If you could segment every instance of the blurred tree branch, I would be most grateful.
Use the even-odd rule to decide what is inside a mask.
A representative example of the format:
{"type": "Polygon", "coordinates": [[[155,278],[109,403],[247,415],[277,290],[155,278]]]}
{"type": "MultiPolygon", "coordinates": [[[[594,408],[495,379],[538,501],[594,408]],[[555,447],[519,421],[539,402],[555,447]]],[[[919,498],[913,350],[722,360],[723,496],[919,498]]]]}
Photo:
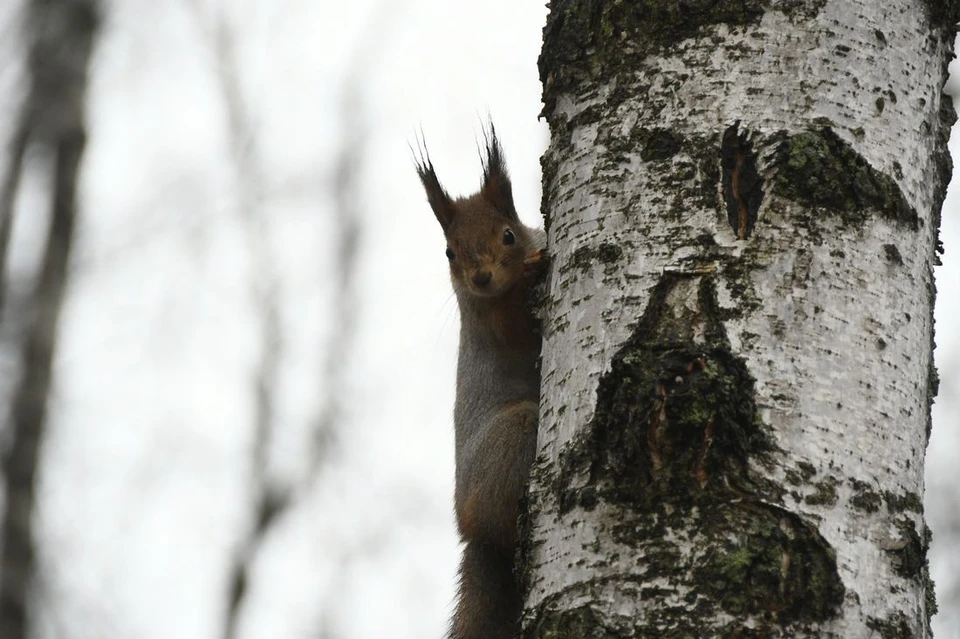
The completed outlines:
{"type": "Polygon", "coordinates": [[[364,165],[369,124],[364,118],[364,82],[369,78],[372,67],[386,46],[390,26],[406,6],[406,1],[378,3],[357,40],[345,65],[344,81],[339,107],[337,130],[341,137],[335,153],[336,159],[331,187],[334,204],[335,243],[334,260],[337,270],[333,298],[337,306],[336,318],[322,354],[322,378],[327,390],[327,397],[316,419],[312,468],[319,468],[343,415],[343,398],[347,391],[344,370],[355,344],[359,307],[357,274],[359,262],[363,212],[360,172],[364,165]]]}
{"type": "Polygon", "coordinates": [[[52,366],[60,313],[67,281],[67,269],[76,218],[78,172],[85,144],[84,109],[88,63],[99,21],[98,6],[94,0],[33,0],[28,7],[29,71],[29,91],[14,143],[10,167],[0,193],[5,237],[0,258],[4,260],[13,213],[12,204],[20,176],[23,153],[30,143],[52,158],[52,208],[41,270],[32,298],[31,321],[27,327],[21,355],[21,375],[12,400],[12,442],[3,463],[6,486],[6,509],[3,525],[4,542],[0,565],[0,638],[21,639],[27,636],[27,601],[35,563],[35,552],[32,521],[35,507],[37,469],[46,417],[46,405],[52,379],[52,366]]]}
{"type": "Polygon", "coordinates": [[[0,182],[0,317],[1,319],[7,297],[7,292],[4,284],[6,277],[7,257],[14,216],[14,206],[17,190],[20,180],[30,127],[29,110],[25,104],[19,111],[10,147],[7,169],[0,182]]]}
{"type": "Polygon", "coordinates": [[[277,514],[286,508],[290,498],[289,492],[271,481],[268,472],[269,451],[275,428],[275,410],[278,380],[277,375],[283,347],[279,310],[279,277],[270,246],[269,225],[262,214],[266,180],[257,148],[255,128],[248,103],[243,95],[233,35],[223,20],[216,20],[213,30],[213,47],[218,71],[216,75],[225,108],[231,159],[239,192],[238,211],[243,222],[251,263],[251,290],[254,306],[258,315],[260,353],[254,374],[254,438],[252,450],[252,480],[254,492],[254,517],[253,528],[244,539],[228,578],[228,604],[224,632],[225,639],[236,637],[241,606],[247,591],[252,563],[277,514]]]}
{"type": "MultiPolygon", "coordinates": [[[[253,453],[254,519],[228,577],[228,602],[223,639],[236,639],[239,619],[250,581],[253,561],[278,518],[295,504],[294,487],[277,485],[268,475],[269,452],[276,425],[274,415],[277,390],[277,374],[282,355],[280,317],[279,278],[269,245],[268,221],[263,216],[263,202],[268,187],[256,141],[256,131],[248,100],[244,97],[234,38],[223,16],[215,20],[204,19],[197,4],[192,4],[202,22],[214,25],[210,30],[217,67],[219,87],[226,113],[231,156],[239,190],[239,209],[244,222],[252,261],[254,298],[259,318],[261,353],[255,374],[255,407],[253,453]]],[[[351,55],[340,107],[339,141],[331,184],[334,206],[332,241],[335,272],[333,298],[336,310],[321,356],[321,381],[325,397],[311,428],[313,439],[305,488],[314,482],[337,438],[336,433],[343,420],[343,397],[346,391],[345,370],[354,347],[358,313],[357,269],[362,229],[362,214],[358,188],[359,171],[363,164],[366,133],[362,117],[362,81],[383,39],[383,32],[398,7],[378,11],[351,55]]]]}

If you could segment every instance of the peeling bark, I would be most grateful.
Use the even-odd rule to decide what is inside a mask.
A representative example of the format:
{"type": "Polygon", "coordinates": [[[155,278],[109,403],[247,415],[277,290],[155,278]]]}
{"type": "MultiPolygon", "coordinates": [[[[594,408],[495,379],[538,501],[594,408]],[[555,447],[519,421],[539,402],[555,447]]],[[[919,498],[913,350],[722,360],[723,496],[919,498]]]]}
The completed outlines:
{"type": "Polygon", "coordinates": [[[925,558],[930,536],[922,514],[923,463],[936,377],[932,362],[933,279],[940,209],[952,168],[945,142],[956,115],[942,92],[955,34],[957,3],[848,0],[746,0],[678,3],[554,0],[545,30],[540,69],[552,139],[544,158],[543,209],[553,258],[545,316],[539,453],[523,525],[522,571],[527,595],[523,637],[927,637],[935,606],[925,558]]]}

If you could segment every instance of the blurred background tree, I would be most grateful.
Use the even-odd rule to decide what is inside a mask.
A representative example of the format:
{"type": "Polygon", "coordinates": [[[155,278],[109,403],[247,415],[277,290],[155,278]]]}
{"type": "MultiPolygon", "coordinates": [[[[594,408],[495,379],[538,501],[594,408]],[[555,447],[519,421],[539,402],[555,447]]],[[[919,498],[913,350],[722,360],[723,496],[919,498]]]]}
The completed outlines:
{"type": "MultiPolygon", "coordinates": [[[[15,213],[14,196],[22,177],[28,148],[44,166],[46,185],[45,190],[46,236],[31,293],[17,310],[24,324],[20,337],[19,375],[10,401],[9,444],[4,456],[5,504],[3,531],[3,551],[0,555],[0,636],[11,639],[28,637],[27,613],[36,554],[33,521],[37,491],[37,468],[41,458],[54,356],[76,219],[78,172],[86,140],[84,114],[87,80],[87,67],[98,24],[97,9],[93,1],[54,2],[33,0],[24,8],[23,29],[26,52],[24,93],[14,118],[11,147],[5,174],[0,180],[0,276],[3,272],[15,213]]],[[[0,286],[0,313],[7,297],[0,286]]]]}

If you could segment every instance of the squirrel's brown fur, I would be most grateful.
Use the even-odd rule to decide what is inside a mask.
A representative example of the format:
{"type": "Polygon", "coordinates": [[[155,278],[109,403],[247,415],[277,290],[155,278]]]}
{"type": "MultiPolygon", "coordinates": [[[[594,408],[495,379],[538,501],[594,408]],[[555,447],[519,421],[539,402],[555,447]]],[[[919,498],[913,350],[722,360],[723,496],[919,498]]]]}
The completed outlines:
{"type": "Polygon", "coordinates": [[[416,166],[429,202],[445,234],[452,283],[462,315],[454,417],[456,450],[455,506],[458,528],[465,545],[460,571],[460,589],[450,632],[451,639],[509,639],[517,634],[522,601],[513,568],[517,539],[518,506],[535,453],[538,416],[540,325],[529,304],[529,293],[543,264],[544,233],[521,224],[514,206],[511,186],[499,142],[491,123],[483,166],[483,182],[477,194],[454,200],[444,190],[425,151],[416,166]]]}

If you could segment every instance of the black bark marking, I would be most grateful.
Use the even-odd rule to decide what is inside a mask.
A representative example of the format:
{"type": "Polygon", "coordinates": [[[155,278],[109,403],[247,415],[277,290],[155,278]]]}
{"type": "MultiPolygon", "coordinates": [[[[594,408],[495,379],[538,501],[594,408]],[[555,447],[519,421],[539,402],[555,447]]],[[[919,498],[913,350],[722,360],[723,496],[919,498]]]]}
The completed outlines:
{"type": "MultiPolygon", "coordinates": [[[[771,450],[753,402],[753,381],[742,360],[731,354],[715,302],[713,283],[709,278],[666,274],[652,292],[648,306],[633,335],[613,359],[610,372],[599,383],[597,407],[591,429],[593,440],[586,445],[587,460],[571,454],[568,461],[575,466],[591,463],[591,473],[609,474],[614,481],[590,482],[603,497],[647,509],[659,501],[663,492],[701,493],[705,486],[730,486],[746,480],[747,455],[771,450]],[[680,303],[671,299],[674,294],[695,296],[696,302],[680,303]],[[697,343],[698,335],[705,337],[704,343],[697,343]]],[[[564,510],[575,504],[561,499],[564,510]]]]}
{"type": "Polygon", "coordinates": [[[874,513],[878,512],[882,503],[882,495],[876,491],[866,482],[852,478],[848,480],[853,490],[853,495],[850,500],[850,504],[857,509],[867,513],[874,513]]]}
{"type": "Polygon", "coordinates": [[[669,49],[685,39],[704,36],[710,28],[720,24],[744,26],[758,23],[765,13],[775,8],[788,16],[812,17],[818,13],[826,0],[691,0],[684,2],[673,0],[646,0],[642,2],[611,2],[607,0],[552,0],[543,33],[544,42],[538,65],[544,89],[544,114],[552,115],[554,100],[559,93],[574,92],[578,86],[588,84],[593,77],[613,78],[621,73],[633,74],[647,55],[669,49]]]}
{"type": "Polygon", "coordinates": [[[620,639],[621,635],[616,631],[604,628],[597,616],[588,605],[564,611],[552,611],[544,615],[536,626],[524,633],[523,637],[548,637],[552,639],[582,639],[588,637],[592,639],[620,639]]]}
{"type": "Polygon", "coordinates": [[[738,239],[746,239],[750,234],[757,221],[758,211],[764,197],[763,180],[757,171],[756,156],[748,140],[747,132],[739,132],[739,122],[727,129],[724,133],[721,145],[722,189],[727,211],[727,218],[738,239]]]}
{"type": "Polygon", "coordinates": [[[903,612],[898,611],[883,619],[872,617],[868,617],[866,624],[868,628],[879,634],[881,639],[914,639],[916,636],[911,629],[906,616],[903,612]]]}
{"type": "Polygon", "coordinates": [[[956,0],[924,0],[923,5],[926,10],[930,26],[932,30],[944,32],[944,37],[952,42],[956,31],[956,26],[960,21],[960,1],[956,0]]]}
{"type": "MultiPolygon", "coordinates": [[[[595,416],[586,433],[562,453],[556,489],[561,515],[575,508],[593,509],[600,501],[620,508],[622,513],[606,531],[620,544],[637,549],[636,556],[646,567],[643,584],[658,577],[698,594],[698,615],[675,614],[661,605],[633,629],[632,637],[663,636],[660,617],[684,624],[678,636],[722,636],[747,630],[743,616],[751,615],[754,633],[785,631],[791,624],[825,620],[836,615],[844,593],[833,551],[814,526],[780,506],[784,489],[750,470],[751,462],[767,464],[775,451],[755,404],[754,382],[743,359],[732,353],[722,323],[712,278],[667,273],[653,289],[648,306],[630,338],[612,359],[610,370],[599,382],[595,416]],[[701,551],[693,558],[664,539],[667,530],[689,530],[701,551]],[[738,619],[718,629],[716,615],[721,610],[738,619]]],[[[559,637],[573,636],[581,613],[553,610],[539,619],[559,637]]],[[[548,636],[534,631],[529,637],[548,636]]]]}
{"type": "Polygon", "coordinates": [[[668,159],[679,152],[684,142],[683,137],[668,129],[657,128],[646,132],[640,136],[642,144],[640,151],[641,158],[645,161],[660,161],[668,159]]]}
{"type": "Polygon", "coordinates": [[[801,132],[787,138],[780,146],[777,159],[778,171],[773,183],[773,193],[808,207],[835,213],[846,223],[859,225],[865,223],[872,210],[912,230],[919,229],[920,221],[916,210],[908,204],[899,186],[893,179],[874,168],[846,142],[828,128],[801,132]]]}
{"type": "Polygon", "coordinates": [[[835,557],[833,551],[815,529],[793,513],[763,504],[749,503],[735,508],[720,505],[711,516],[721,523],[704,558],[694,569],[703,593],[718,601],[723,610],[732,615],[755,614],[773,614],[777,619],[776,625],[784,625],[795,620],[830,619],[842,600],[843,588],[836,573],[835,557]],[[816,582],[825,576],[829,578],[825,585],[816,582]]]}
{"type": "Polygon", "coordinates": [[[923,506],[922,499],[918,493],[911,492],[901,495],[896,494],[891,491],[885,491],[883,496],[889,512],[896,514],[907,511],[919,514],[923,513],[923,506]]]}
{"type": "Polygon", "coordinates": [[[892,264],[899,265],[903,265],[903,261],[902,256],[898,248],[893,244],[884,244],[883,247],[886,259],[892,264]]]}
{"type": "Polygon", "coordinates": [[[912,519],[904,517],[897,521],[897,527],[901,537],[900,543],[886,551],[894,557],[894,569],[897,574],[905,579],[916,580],[921,578],[923,570],[927,565],[927,552],[929,540],[920,536],[912,519]]]}
{"type": "Polygon", "coordinates": [[[824,480],[813,484],[815,492],[805,497],[803,502],[809,505],[814,505],[833,506],[838,500],[837,486],[839,482],[834,477],[830,476],[824,480]]]}
{"type": "Polygon", "coordinates": [[[934,586],[930,576],[929,569],[928,551],[932,536],[929,528],[922,524],[922,534],[918,530],[912,518],[901,516],[895,522],[899,535],[899,540],[887,545],[886,552],[890,555],[894,570],[900,577],[917,582],[921,591],[925,592],[926,598],[926,624],[929,635],[930,618],[937,612],[937,606],[934,586]]]}
{"type": "Polygon", "coordinates": [[[595,262],[599,262],[605,265],[610,265],[615,263],[621,259],[623,255],[623,250],[620,246],[607,242],[603,242],[596,247],[582,246],[576,250],[566,268],[576,268],[584,270],[591,268],[595,262]]]}

